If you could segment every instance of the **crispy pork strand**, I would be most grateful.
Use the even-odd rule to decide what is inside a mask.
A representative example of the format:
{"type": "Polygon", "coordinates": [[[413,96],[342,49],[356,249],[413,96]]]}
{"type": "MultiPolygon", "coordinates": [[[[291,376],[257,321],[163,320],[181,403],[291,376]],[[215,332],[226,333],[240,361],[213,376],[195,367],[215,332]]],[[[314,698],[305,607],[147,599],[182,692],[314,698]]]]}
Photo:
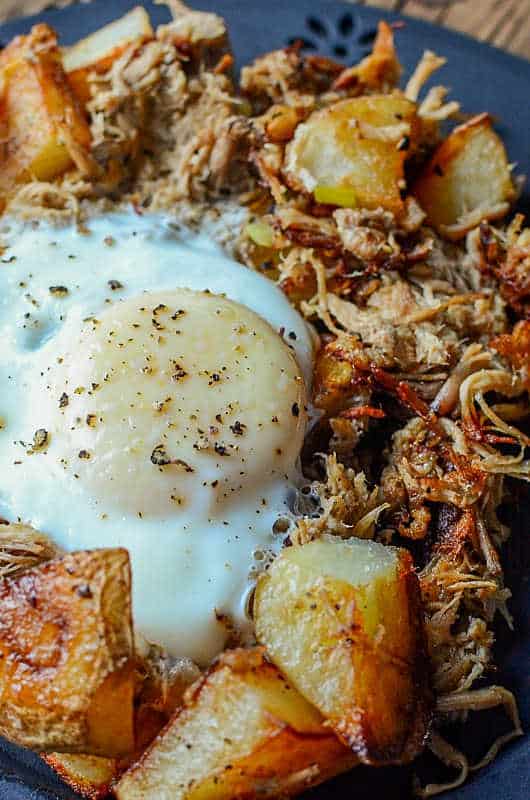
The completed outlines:
{"type": "Polygon", "coordinates": [[[428,784],[422,788],[417,781],[415,788],[417,796],[421,798],[428,798],[458,787],[466,781],[470,772],[479,770],[491,763],[503,746],[524,733],[521,724],[516,702],[512,693],[503,687],[494,685],[486,688],[454,694],[442,695],[437,699],[437,711],[442,714],[457,714],[465,717],[469,711],[482,711],[502,705],[512,724],[512,730],[496,738],[484,756],[476,763],[470,764],[468,758],[433,730],[427,744],[432,753],[448,768],[458,770],[457,777],[446,783],[428,784]]]}
{"type": "Polygon", "coordinates": [[[524,216],[517,213],[509,225],[495,228],[484,220],[468,234],[468,245],[472,264],[482,272],[483,278],[495,278],[503,298],[518,316],[528,319],[530,315],[530,228],[524,228],[524,216]]]}
{"type": "Polygon", "coordinates": [[[487,401],[485,395],[489,392],[494,392],[510,400],[521,398],[525,393],[524,385],[519,376],[502,369],[482,369],[468,376],[461,385],[459,393],[463,428],[470,446],[480,457],[481,468],[490,473],[498,473],[530,481],[530,459],[525,458],[525,451],[530,445],[530,438],[519,429],[502,418],[501,413],[507,414],[509,419],[510,408],[500,407],[498,414],[495,406],[487,401]],[[518,447],[518,453],[503,455],[496,447],[503,444],[518,447]]]}
{"type": "Polygon", "coordinates": [[[480,369],[490,366],[492,358],[491,353],[484,350],[480,344],[473,343],[467,347],[458,363],[452,371],[438,392],[430,407],[440,416],[446,416],[450,414],[456,406],[458,402],[460,386],[467,377],[480,369]]]}

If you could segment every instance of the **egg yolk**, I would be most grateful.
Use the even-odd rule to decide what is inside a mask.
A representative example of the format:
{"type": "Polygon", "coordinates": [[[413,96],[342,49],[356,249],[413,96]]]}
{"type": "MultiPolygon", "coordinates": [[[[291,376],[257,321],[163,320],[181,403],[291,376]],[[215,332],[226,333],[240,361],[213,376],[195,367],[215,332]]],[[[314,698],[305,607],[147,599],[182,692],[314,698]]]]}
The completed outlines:
{"type": "Polygon", "coordinates": [[[240,494],[292,474],[300,451],[306,422],[304,381],[290,347],[269,324],[249,309],[220,295],[181,289],[140,295],[108,307],[103,313],[85,320],[77,341],[71,341],[47,377],[47,393],[52,405],[49,455],[56,458],[101,506],[117,509],[122,513],[163,517],[183,511],[214,516],[238,500],[240,494]]]}

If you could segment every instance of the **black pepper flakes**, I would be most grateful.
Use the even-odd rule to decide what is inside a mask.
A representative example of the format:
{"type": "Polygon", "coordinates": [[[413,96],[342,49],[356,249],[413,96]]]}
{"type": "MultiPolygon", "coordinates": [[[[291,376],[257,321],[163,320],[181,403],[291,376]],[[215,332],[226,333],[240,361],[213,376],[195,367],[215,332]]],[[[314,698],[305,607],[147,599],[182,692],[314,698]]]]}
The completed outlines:
{"type": "Polygon", "coordinates": [[[60,285],[56,286],[51,286],[49,287],[49,291],[52,295],[56,296],[63,297],[67,295],[69,291],[67,287],[60,285]]]}
{"type": "Polygon", "coordinates": [[[97,416],[94,414],[87,414],[86,419],[86,424],[90,427],[95,427],[97,423],[97,416]]]}
{"type": "Polygon", "coordinates": [[[64,408],[68,406],[69,402],[69,396],[64,392],[60,395],[59,402],[59,408],[64,408]]]}
{"type": "Polygon", "coordinates": [[[230,425],[230,429],[234,435],[242,436],[245,432],[246,426],[238,420],[236,420],[233,425],[230,425]]]}
{"type": "Polygon", "coordinates": [[[295,402],[292,406],[291,409],[292,414],[294,417],[298,417],[300,413],[300,409],[299,404],[295,402]]]}
{"type": "Polygon", "coordinates": [[[83,449],[79,451],[78,456],[79,459],[88,460],[91,458],[89,451],[83,449]]]}
{"type": "Polygon", "coordinates": [[[33,450],[40,450],[48,444],[49,440],[49,435],[47,431],[43,428],[42,428],[35,431],[33,438],[33,450]]]}
{"type": "Polygon", "coordinates": [[[92,598],[93,596],[92,590],[88,584],[81,584],[76,587],[76,591],[79,596],[83,598],[88,599],[92,598]]]}
{"type": "Polygon", "coordinates": [[[171,459],[168,454],[163,444],[158,444],[153,450],[150,457],[150,462],[157,466],[165,466],[172,465],[181,467],[188,473],[194,472],[194,469],[186,462],[181,459],[171,459]]]}
{"type": "Polygon", "coordinates": [[[184,379],[188,374],[181,365],[175,362],[173,365],[174,372],[171,376],[171,380],[175,382],[184,379]]]}
{"type": "Polygon", "coordinates": [[[114,279],[112,279],[107,282],[109,287],[112,291],[115,291],[123,288],[123,284],[119,281],[114,279]]]}
{"type": "Polygon", "coordinates": [[[153,409],[157,412],[163,412],[166,410],[167,404],[171,402],[172,398],[171,397],[167,397],[163,399],[156,401],[153,402],[153,409]]]}

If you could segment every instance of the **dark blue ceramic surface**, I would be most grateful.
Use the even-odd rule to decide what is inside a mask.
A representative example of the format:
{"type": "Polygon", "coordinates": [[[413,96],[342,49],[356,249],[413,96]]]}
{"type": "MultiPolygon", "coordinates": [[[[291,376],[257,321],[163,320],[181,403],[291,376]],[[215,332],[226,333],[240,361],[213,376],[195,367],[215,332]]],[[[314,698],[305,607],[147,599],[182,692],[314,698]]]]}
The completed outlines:
{"type": "MultiPolygon", "coordinates": [[[[490,111],[494,115],[517,173],[530,175],[530,64],[466,37],[414,20],[406,19],[406,25],[396,33],[399,54],[407,72],[412,69],[424,49],[431,49],[448,58],[448,62],[436,79],[449,87],[468,112],[490,111]]],[[[262,53],[300,38],[308,50],[335,57],[345,62],[354,62],[369,51],[378,18],[400,19],[379,10],[320,0],[189,0],[196,9],[217,11],[226,18],[238,67],[262,53]]],[[[511,688],[518,698],[524,729],[530,731],[530,509],[528,495],[516,495],[510,510],[514,533],[504,552],[507,583],[513,591],[511,609],[515,619],[515,632],[511,633],[499,622],[497,634],[497,663],[501,666],[494,680],[511,688]]],[[[491,766],[473,776],[468,783],[450,794],[451,800],[530,800],[530,738],[524,737],[506,748],[491,766]]],[[[59,782],[37,757],[0,741],[0,800],[52,800],[74,798],[73,793],[59,782]]],[[[410,783],[411,773],[408,769],[359,769],[309,793],[308,800],[329,800],[341,798],[360,800],[398,800],[411,797],[410,783]]],[[[37,18],[56,28],[63,43],[72,43],[122,14],[142,0],[94,0],[89,4],[44,12],[37,18]]],[[[479,756],[503,724],[502,714],[476,715],[463,735],[464,745],[479,756]]],[[[5,44],[13,35],[26,32],[35,20],[27,19],[0,26],[0,43],[5,44]]],[[[143,2],[155,24],[168,21],[167,8],[143,2]]],[[[530,187],[526,188],[520,203],[522,210],[530,210],[530,187]]]]}

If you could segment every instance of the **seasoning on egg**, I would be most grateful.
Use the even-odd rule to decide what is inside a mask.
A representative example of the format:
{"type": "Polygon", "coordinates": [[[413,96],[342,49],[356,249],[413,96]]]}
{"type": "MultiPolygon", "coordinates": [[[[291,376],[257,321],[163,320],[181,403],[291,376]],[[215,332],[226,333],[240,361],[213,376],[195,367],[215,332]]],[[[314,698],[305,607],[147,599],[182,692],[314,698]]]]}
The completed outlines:
{"type": "Polygon", "coordinates": [[[194,472],[194,469],[186,462],[181,459],[171,459],[168,455],[166,450],[163,444],[158,444],[153,450],[150,457],[151,462],[157,466],[164,466],[173,465],[182,467],[184,471],[189,473],[194,472]]]}
{"type": "Polygon", "coordinates": [[[48,444],[49,440],[49,433],[43,428],[39,428],[41,429],[36,430],[33,437],[33,451],[41,450],[48,444]]]}
{"type": "Polygon", "coordinates": [[[172,364],[174,371],[171,377],[171,381],[177,381],[181,380],[187,376],[188,374],[178,362],[173,362],[172,364]]]}
{"type": "Polygon", "coordinates": [[[156,465],[167,465],[171,463],[171,460],[167,454],[165,449],[163,445],[157,445],[153,450],[150,457],[151,462],[156,465]]]}

